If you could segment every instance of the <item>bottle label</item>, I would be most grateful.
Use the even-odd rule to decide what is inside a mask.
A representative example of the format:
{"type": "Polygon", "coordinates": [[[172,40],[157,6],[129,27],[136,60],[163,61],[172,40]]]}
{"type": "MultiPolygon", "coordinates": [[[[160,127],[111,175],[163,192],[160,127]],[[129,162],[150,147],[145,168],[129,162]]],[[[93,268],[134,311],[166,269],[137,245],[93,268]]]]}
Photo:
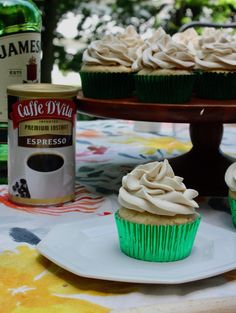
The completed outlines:
{"type": "Polygon", "coordinates": [[[7,86],[16,84],[29,83],[40,83],[40,67],[41,45],[41,37],[40,33],[34,32],[24,32],[20,33],[1,37],[0,40],[0,66],[1,70],[0,79],[0,122],[7,122],[7,86]]]}

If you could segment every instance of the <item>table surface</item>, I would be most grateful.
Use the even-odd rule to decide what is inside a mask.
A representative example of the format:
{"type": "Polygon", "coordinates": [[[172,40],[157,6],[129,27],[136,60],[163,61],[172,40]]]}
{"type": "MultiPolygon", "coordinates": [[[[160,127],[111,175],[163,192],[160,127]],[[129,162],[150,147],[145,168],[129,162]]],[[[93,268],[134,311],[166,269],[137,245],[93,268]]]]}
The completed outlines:
{"type": "MultiPolygon", "coordinates": [[[[56,309],[62,312],[78,312],[82,313],[91,312],[108,312],[112,309],[122,309],[139,306],[182,301],[193,299],[200,299],[236,296],[236,270],[212,278],[179,285],[151,285],[97,280],[80,277],[65,271],[38,254],[34,246],[56,225],[90,218],[114,213],[118,207],[117,194],[121,181],[121,177],[138,164],[179,155],[189,150],[191,146],[187,124],[147,123],[119,120],[96,120],[98,121],[77,122],[76,156],[77,174],[76,201],[61,207],[42,208],[38,207],[20,207],[9,202],[7,195],[7,186],[0,186],[0,267],[1,271],[0,282],[0,301],[1,311],[9,313],[20,308],[24,312],[36,309],[41,312],[54,313],[56,309]]],[[[226,212],[228,208],[227,199],[219,197],[209,198],[199,197],[200,210],[204,220],[234,232],[230,215],[226,212]]],[[[236,126],[226,124],[221,147],[225,153],[235,156],[236,152],[236,126]]]]}

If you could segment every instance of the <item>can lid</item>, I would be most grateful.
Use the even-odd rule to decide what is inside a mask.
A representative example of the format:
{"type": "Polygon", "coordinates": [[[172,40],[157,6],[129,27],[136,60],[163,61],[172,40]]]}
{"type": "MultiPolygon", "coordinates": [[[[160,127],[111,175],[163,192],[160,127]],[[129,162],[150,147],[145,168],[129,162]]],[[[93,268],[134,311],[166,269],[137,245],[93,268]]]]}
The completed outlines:
{"type": "Polygon", "coordinates": [[[38,83],[34,84],[25,84],[11,85],[7,87],[7,91],[8,95],[16,96],[37,97],[65,97],[76,96],[78,92],[80,89],[80,87],[65,85],[51,84],[41,83],[38,83]]]}

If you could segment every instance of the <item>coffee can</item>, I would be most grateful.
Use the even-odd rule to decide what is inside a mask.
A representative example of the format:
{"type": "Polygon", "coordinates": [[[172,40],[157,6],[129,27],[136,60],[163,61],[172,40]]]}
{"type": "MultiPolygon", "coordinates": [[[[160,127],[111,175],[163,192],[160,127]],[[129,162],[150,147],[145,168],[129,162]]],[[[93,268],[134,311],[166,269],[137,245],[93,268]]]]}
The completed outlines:
{"type": "Polygon", "coordinates": [[[75,196],[75,137],[76,115],[76,96],[78,92],[78,88],[71,86],[51,84],[23,84],[8,86],[7,90],[8,98],[8,144],[9,148],[8,163],[8,175],[9,197],[12,202],[24,205],[42,206],[57,205],[74,200],[75,196]]]}

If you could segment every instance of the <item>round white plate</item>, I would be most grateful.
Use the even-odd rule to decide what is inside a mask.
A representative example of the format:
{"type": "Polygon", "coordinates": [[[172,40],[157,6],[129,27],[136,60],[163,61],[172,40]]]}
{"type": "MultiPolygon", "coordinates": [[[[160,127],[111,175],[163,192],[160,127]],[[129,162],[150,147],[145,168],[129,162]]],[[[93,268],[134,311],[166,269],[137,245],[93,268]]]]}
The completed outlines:
{"type": "Polygon", "coordinates": [[[48,259],[65,269],[77,275],[92,278],[117,281],[142,283],[177,284],[198,280],[217,275],[236,268],[236,233],[201,221],[197,235],[191,255],[185,259],[180,261],[164,263],[149,262],[137,260],[124,255],[119,249],[115,223],[113,214],[108,216],[93,217],[73,223],[55,226],[48,234],[37,246],[38,251],[48,259]]]}

